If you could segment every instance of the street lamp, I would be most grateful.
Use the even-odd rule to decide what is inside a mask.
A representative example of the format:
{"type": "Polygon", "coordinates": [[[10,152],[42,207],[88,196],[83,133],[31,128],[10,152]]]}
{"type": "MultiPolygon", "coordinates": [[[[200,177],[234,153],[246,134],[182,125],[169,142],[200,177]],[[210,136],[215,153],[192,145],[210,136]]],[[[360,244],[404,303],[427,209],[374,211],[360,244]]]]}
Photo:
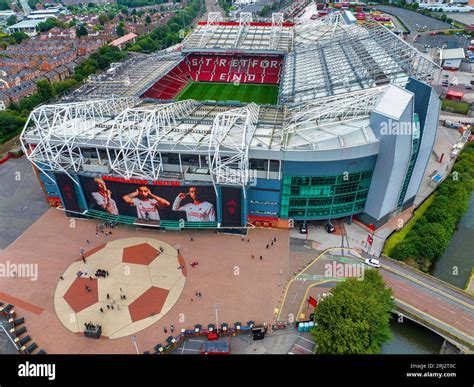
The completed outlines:
{"type": "Polygon", "coordinates": [[[140,354],[136,341],[136,335],[133,335],[132,337],[132,341],[135,347],[137,354],[140,354]]]}
{"type": "Polygon", "coordinates": [[[215,310],[216,324],[216,330],[218,330],[218,304],[215,304],[214,306],[215,310]]]}

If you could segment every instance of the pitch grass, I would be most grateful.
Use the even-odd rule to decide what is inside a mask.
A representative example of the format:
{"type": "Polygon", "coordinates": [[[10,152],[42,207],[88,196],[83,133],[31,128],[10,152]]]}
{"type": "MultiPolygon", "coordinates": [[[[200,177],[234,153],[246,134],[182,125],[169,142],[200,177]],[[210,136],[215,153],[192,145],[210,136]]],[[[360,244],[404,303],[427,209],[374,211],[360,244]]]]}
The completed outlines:
{"type": "Polygon", "coordinates": [[[276,104],[278,95],[278,85],[250,84],[245,84],[235,85],[231,83],[193,82],[191,80],[175,99],[178,100],[193,99],[201,101],[209,100],[218,101],[227,101],[254,102],[258,104],[276,104]]]}

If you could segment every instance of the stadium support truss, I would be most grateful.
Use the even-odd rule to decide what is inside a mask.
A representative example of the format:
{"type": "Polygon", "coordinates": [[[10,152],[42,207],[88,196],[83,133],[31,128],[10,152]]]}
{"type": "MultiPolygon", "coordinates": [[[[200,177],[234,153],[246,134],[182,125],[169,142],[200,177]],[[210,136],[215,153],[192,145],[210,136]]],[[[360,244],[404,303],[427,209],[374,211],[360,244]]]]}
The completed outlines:
{"type": "Polygon", "coordinates": [[[251,103],[246,106],[217,114],[213,122],[209,147],[210,172],[214,185],[218,184],[240,186],[245,187],[249,180],[249,157],[248,155],[250,143],[255,132],[259,114],[259,106],[254,103],[251,103]]]}
{"type": "Polygon", "coordinates": [[[278,45],[282,32],[284,17],[283,13],[273,13],[272,16],[272,29],[270,37],[270,49],[277,49],[278,45]]]}
{"type": "Polygon", "coordinates": [[[199,46],[201,47],[205,47],[216,31],[218,25],[220,21],[223,21],[223,18],[220,12],[210,12],[208,15],[208,20],[203,33],[199,42],[199,46]]]}
{"type": "Polygon", "coordinates": [[[110,167],[114,172],[123,177],[128,178],[136,177],[154,180],[158,179],[163,169],[161,154],[158,147],[168,134],[173,131],[177,123],[177,119],[187,114],[199,104],[193,100],[185,100],[185,101],[155,106],[151,108],[134,108],[125,110],[115,118],[112,129],[109,134],[106,146],[110,167]]]}
{"type": "Polygon", "coordinates": [[[245,37],[247,33],[248,29],[249,26],[253,19],[252,14],[251,12],[240,12],[239,28],[234,44],[234,48],[238,48],[245,37]]]}
{"type": "MultiPolygon", "coordinates": [[[[65,173],[69,175],[68,171],[78,172],[85,160],[81,150],[87,143],[95,141],[95,134],[102,132],[110,118],[129,108],[138,104],[140,100],[135,97],[122,98],[51,105],[43,105],[33,110],[29,117],[24,130],[20,136],[20,140],[26,152],[27,157],[39,170],[43,171],[43,165],[47,165],[49,170],[65,173]],[[27,148],[27,131],[36,137],[35,146],[27,148]],[[81,141],[75,141],[80,137],[81,141]]],[[[45,173],[50,179],[49,175],[45,173]]]]}
{"type": "MultiPolygon", "coordinates": [[[[287,114],[288,119],[283,128],[283,149],[289,149],[290,136],[297,136],[304,140],[311,148],[315,149],[319,136],[314,136],[314,131],[324,131],[325,126],[332,126],[339,121],[345,123],[363,118],[368,117],[375,107],[386,86],[369,89],[352,93],[343,94],[319,99],[310,103],[306,103],[294,106],[288,109],[287,114]]],[[[341,147],[347,146],[350,144],[344,144],[343,136],[337,136],[341,147]]],[[[362,132],[366,140],[368,139],[365,129],[361,127],[362,132]]]]}

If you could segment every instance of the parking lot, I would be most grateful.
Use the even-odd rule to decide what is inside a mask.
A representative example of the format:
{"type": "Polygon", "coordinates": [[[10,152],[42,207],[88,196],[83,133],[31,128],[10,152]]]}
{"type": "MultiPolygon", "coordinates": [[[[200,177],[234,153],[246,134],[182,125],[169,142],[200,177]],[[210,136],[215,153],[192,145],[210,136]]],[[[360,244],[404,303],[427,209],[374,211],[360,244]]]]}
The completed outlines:
{"type": "Polygon", "coordinates": [[[16,159],[11,159],[0,165],[0,182],[2,189],[0,192],[0,228],[2,231],[0,234],[0,249],[5,248],[17,238],[43,214],[49,207],[44,198],[41,188],[30,164],[24,155],[20,158],[16,159]]]}
{"type": "Polygon", "coordinates": [[[400,8],[388,6],[377,6],[376,9],[393,15],[397,16],[412,33],[416,33],[418,26],[425,27],[426,25],[426,30],[430,31],[448,29],[452,28],[450,24],[435,19],[418,13],[413,11],[407,10],[400,8]]]}

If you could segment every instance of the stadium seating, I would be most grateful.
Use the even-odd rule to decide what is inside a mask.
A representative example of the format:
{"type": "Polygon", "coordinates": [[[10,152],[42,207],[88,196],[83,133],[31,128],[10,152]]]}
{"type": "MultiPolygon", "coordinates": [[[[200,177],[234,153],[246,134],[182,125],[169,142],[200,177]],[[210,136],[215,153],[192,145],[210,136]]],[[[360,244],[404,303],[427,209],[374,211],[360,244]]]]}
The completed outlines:
{"type": "Polygon", "coordinates": [[[189,55],[145,92],[144,97],[157,99],[168,100],[175,98],[185,86],[190,79],[201,82],[208,82],[266,84],[279,84],[283,65],[283,58],[280,56],[255,56],[227,54],[194,54],[189,55]]]}

